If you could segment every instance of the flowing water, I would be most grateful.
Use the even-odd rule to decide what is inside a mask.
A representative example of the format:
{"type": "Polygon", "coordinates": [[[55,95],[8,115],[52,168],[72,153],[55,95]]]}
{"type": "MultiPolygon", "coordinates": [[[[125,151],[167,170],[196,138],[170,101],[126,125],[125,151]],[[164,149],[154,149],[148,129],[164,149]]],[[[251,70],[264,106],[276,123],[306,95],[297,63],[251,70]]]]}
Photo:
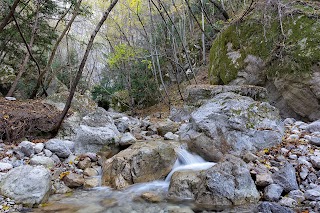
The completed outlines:
{"type": "Polygon", "coordinates": [[[157,203],[152,203],[144,202],[140,196],[145,192],[150,192],[160,197],[165,197],[169,187],[171,175],[175,172],[181,170],[204,170],[212,167],[216,163],[207,162],[197,155],[191,153],[184,149],[176,150],[178,158],[171,172],[170,172],[165,180],[151,181],[153,182],[135,184],[121,191],[112,189],[108,187],[99,187],[89,190],[77,190],[71,194],[59,195],[55,195],[50,198],[47,206],[36,209],[33,212],[48,212],[67,213],[71,212],[82,213],[100,213],[104,212],[109,213],[121,213],[119,212],[128,213],[135,213],[146,212],[150,213],[171,212],[190,212],[189,204],[178,203],[170,203],[165,201],[157,203]]]}

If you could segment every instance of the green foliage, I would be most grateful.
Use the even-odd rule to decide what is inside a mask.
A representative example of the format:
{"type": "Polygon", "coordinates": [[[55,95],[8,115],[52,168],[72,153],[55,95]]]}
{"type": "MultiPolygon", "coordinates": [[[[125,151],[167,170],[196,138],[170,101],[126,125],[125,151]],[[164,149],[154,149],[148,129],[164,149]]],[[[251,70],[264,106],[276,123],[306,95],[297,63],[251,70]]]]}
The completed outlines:
{"type": "Polygon", "coordinates": [[[92,92],[93,98],[97,101],[108,100],[113,103],[113,107],[123,110],[127,108],[130,103],[128,100],[133,99],[136,107],[143,107],[153,105],[157,99],[157,88],[151,69],[151,61],[144,57],[146,51],[140,48],[135,48],[122,43],[114,47],[114,52],[107,57],[108,67],[108,72],[104,73],[103,78],[99,85],[95,86],[92,92]],[[126,94],[131,98],[124,98],[124,94],[126,94]],[[122,100],[116,100],[120,98],[122,100]],[[117,106],[120,105],[120,108],[117,106]]]}

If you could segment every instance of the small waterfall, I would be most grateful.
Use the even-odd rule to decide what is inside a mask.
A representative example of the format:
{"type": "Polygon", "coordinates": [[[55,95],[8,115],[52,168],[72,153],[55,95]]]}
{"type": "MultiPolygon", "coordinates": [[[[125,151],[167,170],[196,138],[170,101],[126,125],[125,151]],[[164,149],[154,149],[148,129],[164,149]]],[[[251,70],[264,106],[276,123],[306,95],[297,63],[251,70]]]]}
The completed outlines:
{"type": "Polygon", "coordinates": [[[191,170],[195,171],[200,170],[205,170],[215,165],[215,163],[205,161],[204,159],[197,155],[189,152],[185,149],[179,148],[181,149],[177,149],[176,152],[178,154],[178,158],[174,165],[174,166],[172,170],[168,175],[165,180],[165,182],[170,182],[171,176],[172,176],[174,172],[182,170],[191,170]]]}

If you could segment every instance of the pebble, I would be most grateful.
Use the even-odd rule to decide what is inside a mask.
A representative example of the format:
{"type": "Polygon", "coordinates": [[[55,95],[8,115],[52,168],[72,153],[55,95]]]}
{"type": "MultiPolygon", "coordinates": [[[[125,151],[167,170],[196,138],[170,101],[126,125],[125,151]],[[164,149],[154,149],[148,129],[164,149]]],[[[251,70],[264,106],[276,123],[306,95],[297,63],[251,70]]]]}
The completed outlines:
{"type": "Polygon", "coordinates": [[[0,172],[7,171],[13,168],[13,165],[9,163],[6,163],[0,162],[0,172]]]}
{"type": "Polygon", "coordinates": [[[310,159],[313,167],[317,169],[320,169],[320,156],[311,156],[310,159]]]}
{"type": "Polygon", "coordinates": [[[298,203],[300,203],[304,201],[305,199],[304,193],[300,190],[292,190],[294,191],[290,191],[288,194],[288,198],[289,197],[293,199],[298,203]]]}
{"type": "MultiPolygon", "coordinates": [[[[38,154],[42,152],[44,148],[44,144],[42,143],[38,143],[34,146],[34,150],[36,154],[38,154]]],[[[51,156],[46,156],[49,157],[51,156]]]]}
{"type": "Polygon", "coordinates": [[[263,174],[257,174],[256,177],[256,185],[259,186],[264,187],[273,183],[273,178],[272,180],[271,174],[265,173],[261,173],[263,174]]]}
{"type": "Polygon", "coordinates": [[[284,206],[293,208],[294,207],[297,205],[297,202],[293,199],[289,197],[283,197],[279,202],[279,204],[284,206]]]}
{"type": "Polygon", "coordinates": [[[283,191],[283,187],[277,184],[270,184],[269,186],[265,187],[264,192],[264,199],[268,201],[278,201],[283,191]]]}
{"type": "Polygon", "coordinates": [[[305,198],[309,200],[316,201],[320,201],[320,191],[313,189],[309,189],[311,190],[307,190],[305,193],[305,198]]]}

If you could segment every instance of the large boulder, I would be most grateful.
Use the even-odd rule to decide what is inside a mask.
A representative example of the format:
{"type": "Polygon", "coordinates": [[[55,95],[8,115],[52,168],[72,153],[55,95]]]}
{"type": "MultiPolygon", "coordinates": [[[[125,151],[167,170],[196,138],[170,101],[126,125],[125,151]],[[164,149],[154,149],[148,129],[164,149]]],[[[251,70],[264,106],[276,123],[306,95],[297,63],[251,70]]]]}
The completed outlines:
{"type": "Polygon", "coordinates": [[[174,143],[165,143],[161,141],[152,141],[146,142],[136,143],[104,162],[103,167],[102,184],[116,188],[123,188],[135,183],[147,182],[164,178],[171,170],[177,158],[177,156],[174,149],[177,145],[174,143]]]}
{"type": "Polygon", "coordinates": [[[320,26],[318,21],[309,10],[310,7],[319,9],[319,5],[311,5],[307,2],[294,2],[282,10],[283,17],[281,22],[275,19],[272,20],[263,15],[267,9],[270,14],[278,14],[278,6],[269,1],[265,6],[256,9],[241,22],[236,22],[228,27],[214,40],[210,53],[209,77],[211,84],[247,85],[246,84],[263,86],[267,88],[269,101],[280,110],[281,115],[285,117],[294,117],[298,119],[315,120],[320,118],[320,69],[319,65],[320,59],[319,48],[320,36],[320,26]],[[280,31],[280,23],[282,23],[281,29],[284,31],[280,31]]]}
{"type": "Polygon", "coordinates": [[[42,166],[37,166],[33,167],[33,166],[26,165],[24,166],[17,167],[11,170],[6,174],[4,176],[1,180],[0,185],[0,190],[1,194],[14,200],[19,203],[22,203],[26,205],[31,206],[46,202],[50,194],[51,186],[51,176],[49,171],[42,166]]]}
{"type": "Polygon", "coordinates": [[[193,129],[204,134],[210,140],[198,139],[199,136],[195,134],[190,138],[189,147],[193,147],[193,150],[206,158],[206,159],[215,161],[219,159],[207,152],[212,151],[214,155],[219,155],[229,153],[240,155],[242,151],[256,151],[264,148],[273,146],[281,142],[283,134],[283,126],[277,109],[266,102],[261,102],[255,101],[251,98],[230,92],[218,94],[191,114],[191,120],[193,127],[193,129]]]}
{"type": "Polygon", "coordinates": [[[245,163],[240,159],[231,155],[226,155],[222,161],[207,170],[201,171],[180,171],[173,174],[169,189],[169,197],[176,199],[193,199],[198,204],[214,206],[223,206],[242,205],[248,203],[255,203],[259,201],[260,196],[252,179],[249,171],[245,163]]]}
{"type": "Polygon", "coordinates": [[[117,128],[114,123],[113,119],[109,116],[107,111],[102,108],[98,108],[97,110],[89,114],[83,118],[80,124],[76,130],[75,129],[76,133],[74,137],[74,140],[76,144],[76,153],[97,152],[101,150],[105,146],[112,144],[119,141],[120,134],[117,128]]]}

